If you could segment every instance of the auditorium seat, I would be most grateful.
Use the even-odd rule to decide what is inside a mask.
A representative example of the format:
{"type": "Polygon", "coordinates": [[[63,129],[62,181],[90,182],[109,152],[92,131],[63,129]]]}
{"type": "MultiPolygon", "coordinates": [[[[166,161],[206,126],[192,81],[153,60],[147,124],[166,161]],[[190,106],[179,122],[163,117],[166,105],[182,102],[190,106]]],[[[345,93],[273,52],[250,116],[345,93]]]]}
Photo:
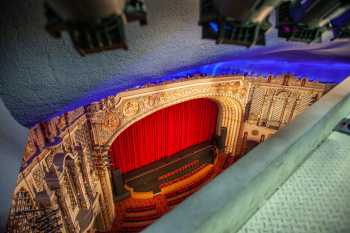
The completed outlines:
{"type": "Polygon", "coordinates": [[[192,171],[195,168],[201,165],[199,160],[194,160],[189,163],[179,168],[165,174],[159,177],[160,182],[161,181],[164,180],[173,176],[177,176],[182,173],[185,172],[186,172],[186,170],[192,171]]]}
{"type": "Polygon", "coordinates": [[[180,175],[175,179],[171,180],[168,182],[164,183],[160,185],[160,188],[163,188],[171,185],[187,178],[198,172],[199,170],[203,169],[206,165],[207,164],[202,164],[199,166],[194,168],[188,172],[182,175],[180,175]]]}
{"type": "Polygon", "coordinates": [[[195,192],[203,186],[206,182],[210,180],[213,174],[213,169],[211,169],[206,175],[199,179],[185,185],[171,192],[165,194],[166,199],[169,206],[169,207],[173,207],[181,202],[186,198],[195,192]]]}
{"type": "Polygon", "coordinates": [[[154,220],[160,217],[160,216],[156,211],[155,213],[149,214],[143,213],[143,215],[135,216],[125,215],[123,219],[123,222],[137,222],[141,223],[141,222],[154,220]]]}
{"type": "Polygon", "coordinates": [[[126,217],[137,217],[149,215],[152,215],[158,212],[157,211],[156,209],[150,209],[152,210],[137,211],[129,212],[131,211],[126,211],[125,214],[126,217]]]}
{"type": "Polygon", "coordinates": [[[151,197],[153,198],[143,199],[132,197],[129,198],[117,203],[116,208],[116,219],[115,226],[111,232],[118,233],[135,233],[143,230],[167,212],[198,190],[216,175],[215,165],[202,164],[198,161],[195,160],[177,169],[163,175],[158,179],[162,180],[171,179],[174,175],[177,179],[173,179],[169,182],[162,184],[165,186],[158,195],[151,197]],[[192,170],[188,172],[187,169],[192,170]]]}
{"type": "Polygon", "coordinates": [[[154,210],[156,207],[156,205],[154,204],[150,205],[140,206],[129,206],[126,208],[126,212],[141,212],[150,210],[154,210]]]}
{"type": "Polygon", "coordinates": [[[144,221],[146,222],[138,223],[122,223],[121,227],[119,228],[117,232],[120,233],[126,232],[125,233],[139,232],[146,228],[148,226],[154,222],[152,221],[144,221]]]}

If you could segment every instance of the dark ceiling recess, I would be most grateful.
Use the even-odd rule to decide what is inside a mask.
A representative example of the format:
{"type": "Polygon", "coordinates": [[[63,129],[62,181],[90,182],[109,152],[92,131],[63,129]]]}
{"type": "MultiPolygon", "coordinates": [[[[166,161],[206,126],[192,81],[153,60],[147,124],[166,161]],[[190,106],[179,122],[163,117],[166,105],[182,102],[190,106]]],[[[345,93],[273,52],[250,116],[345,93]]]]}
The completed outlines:
{"type": "MultiPolygon", "coordinates": [[[[199,24],[202,28],[202,38],[213,40],[218,44],[230,44],[248,47],[266,44],[266,34],[273,25],[268,21],[271,14],[276,8],[276,27],[278,31],[278,36],[290,41],[296,41],[309,43],[314,42],[320,42],[324,31],[332,31],[335,39],[350,38],[350,0],[296,0],[292,1],[280,0],[200,0],[200,15],[199,24]]],[[[128,48],[125,32],[125,26],[126,22],[139,21],[141,26],[147,25],[147,13],[145,4],[143,0],[46,0],[45,5],[47,20],[46,30],[55,38],[60,38],[62,31],[68,32],[76,49],[83,55],[121,48],[127,50],[128,48]]]]}
{"type": "Polygon", "coordinates": [[[62,31],[67,31],[71,38],[75,48],[83,55],[121,48],[128,49],[124,27],[127,22],[135,21],[139,21],[142,26],[147,24],[147,15],[145,3],[141,0],[83,0],[47,0],[44,5],[46,13],[47,21],[46,29],[54,38],[61,38],[62,31]]]}
{"type": "Polygon", "coordinates": [[[255,45],[265,45],[265,34],[272,26],[268,19],[275,6],[279,4],[281,0],[248,0],[243,2],[241,1],[219,0],[200,0],[200,18],[199,23],[202,27],[202,38],[215,40],[217,44],[223,43],[228,44],[242,45],[248,47],[255,45]]]}
{"type": "Polygon", "coordinates": [[[321,42],[322,34],[326,31],[333,30],[334,35],[334,39],[339,38],[344,38],[349,37],[349,33],[350,17],[348,16],[350,12],[350,0],[302,0],[304,1],[286,2],[282,3],[277,9],[276,27],[278,30],[278,36],[291,41],[297,41],[309,43],[314,42],[321,42]]]}
{"type": "Polygon", "coordinates": [[[350,38],[350,10],[347,10],[347,11],[338,17],[332,20],[331,23],[334,36],[333,39],[341,39],[350,38]]]}
{"type": "Polygon", "coordinates": [[[208,39],[215,40],[217,44],[223,43],[228,44],[242,45],[248,47],[255,45],[266,45],[265,33],[272,27],[268,19],[272,11],[276,8],[276,26],[278,29],[278,36],[293,41],[299,41],[308,43],[315,42],[321,42],[322,33],[332,29],[334,34],[334,39],[343,38],[349,38],[350,30],[350,0],[336,0],[332,1],[326,0],[297,0],[293,1],[273,0],[248,0],[244,1],[232,0],[200,0],[200,16],[199,23],[202,27],[202,39],[208,39]]]}

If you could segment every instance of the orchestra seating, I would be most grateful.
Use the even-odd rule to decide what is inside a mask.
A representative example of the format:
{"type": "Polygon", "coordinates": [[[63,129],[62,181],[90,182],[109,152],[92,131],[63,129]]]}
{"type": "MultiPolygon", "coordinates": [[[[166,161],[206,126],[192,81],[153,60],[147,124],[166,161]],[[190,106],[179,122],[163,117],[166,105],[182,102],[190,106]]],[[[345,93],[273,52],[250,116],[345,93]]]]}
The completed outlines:
{"type": "Polygon", "coordinates": [[[157,201],[152,199],[146,200],[141,200],[130,198],[117,204],[116,207],[117,220],[114,229],[117,229],[111,232],[116,232],[120,233],[125,232],[125,233],[138,232],[142,231],[145,228],[152,223],[162,215],[158,210],[157,205],[157,201]]]}
{"type": "Polygon", "coordinates": [[[190,171],[186,171],[186,169],[181,170],[177,171],[173,174],[171,175],[177,175],[178,177],[160,185],[161,188],[163,188],[171,185],[187,178],[191,176],[197,172],[202,169],[207,165],[205,164],[201,164],[198,166],[190,166],[188,167],[192,169],[190,171]],[[182,173],[183,175],[180,174],[182,173]]]}
{"type": "Polygon", "coordinates": [[[211,169],[206,175],[202,177],[179,188],[174,191],[165,194],[165,197],[167,201],[168,206],[171,208],[183,201],[185,199],[192,194],[197,191],[208,181],[212,178],[213,174],[213,169],[211,169]]]}
{"type": "Polygon", "coordinates": [[[123,180],[128,190],[133,190],[133,192],[148,192],[159,193],[161,188],[165,187],[180,181],[189,177],[209,164],[213,164],[215,146],[209,141],[192,146],[180,152],[179,152],[168,158],[164,158],[160,160],[153,162],[140,168],[123,174],[123,180]]]}
{"type": "Polygon", "coordinates": [[[181,180],[176,180],[175,183],[166,183],[159,194],[147,199],[140,199],[131,197],[121,201],[116,202],[116,219],[111,233],[133,233],[140,232],[175,206],[202,187],[202,186],[213,178],[215,173],[215,166],[211,165],[203,165],[196,167],[197,162],[194,160],[182,168],[159,177],[160,180],[166,179],[174,175],[177,175],[185,170],[189,168],[195,167],[197,168],[190,173],[185,173],[185,177],[181,177],[181,180]]]}
{"type": "MultiPolygon", "coordinates": [[[[187,160],[187,163],[182,163],[181,166],[173,166],[174,170],[169,170],[155,177],[159,185],[159,192],[150,196],[138,196],[132,195],[126,199],[120,200],[115,203],[116,218],[110,233],[135,233],[143,230],[163,215],[197,191],[216,176],[220,174],[228,163],[232,163],[235,161],[230,161],[230,157],[223,153],[219,153],[210,159],[212,159],[213,163],[204,162],[201,156],[193,156],[193,160],[187,160]]],[[[182,157],[179,161],[185,161],[182,157]]]]}

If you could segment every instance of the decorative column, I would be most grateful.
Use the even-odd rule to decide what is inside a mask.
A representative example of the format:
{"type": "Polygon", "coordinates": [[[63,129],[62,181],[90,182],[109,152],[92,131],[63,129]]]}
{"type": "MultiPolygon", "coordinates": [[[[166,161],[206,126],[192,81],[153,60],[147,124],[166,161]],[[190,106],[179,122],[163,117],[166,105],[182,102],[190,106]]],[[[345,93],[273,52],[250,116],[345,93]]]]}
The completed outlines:
{"type": "Polygon", "coordinates": [[[115,218],[115,211],[113,195],[112,187],[111,182],[111,176],[108,161],[106,161],[106,154],[108,157],[108,154],[103,152],[99,150],[95,150],[94,155],[94,162],[97,174],[98,177],[100,182],[101,188],[101,195],[102,201],[100,206],[106,229],[103,230],[109,231],[112,226],[113,222],[115,218]]]}
{"type": "Polygon", "coordinates": [[[79,161],[79,166],[78,166],[81,172],[81,174],[83,178],[83,182],[84,186],[90,205],[92,205],[94,200],[96,196],[95,188],[93,187],[94,185],[92,175],[92,169],[90,166],[90,162],[88,158],[86,148],[85,149],[80,145],[79,145],[75,147],[75,149],[78,155],[79,161]]]}
{"type": "Polygon", "coordinates": [[[90,202],[89,204],[87,193],[84,184],[84,182],[80,165],[79,157],[77,157],[70,165],[70,175],[74,177],[73,180],[77,194],[79,200],[79,204],[80,208],[84,208],[89,209],[90,207],[90,202]]]}
{"type": "Polygon", "coordinates": [[[55,199],[55,204],[58,208],[62,217],[64,232],[71,233],[73,233],[77,231],[76,227],[72,218],[71,213],[69,206],[67,202],[67,197],[69,196],[66,190],[63,174],[58,171],[57,170],[55,166],[52,166],[49,173],[46,174],[45,181],[47,185],[48,189],[54,195],[55,199]]]}
{"type": "Polygon", "coordinates": [[[112,224],[115,218],[115,211],[113,195],[111,179],[110,168],[109,169],[110,163],[108,153],[108,149],[103,146],[106,140],[109,136],[109,133],[105,130],[110,128],[108,127],[102,128],[104,120],[106,113],[105,111],[106,107],[104,104],[91,104],[85,108],[85,112],[87,119],[88,126],[90,131],[91,145],[93,145],[92,156],[93,164],[93,168],[97,176],[98,182],[100,185],[100,204],[101,216],[103,220],[103,231],[108,231],[112,226],[112,224]]]}

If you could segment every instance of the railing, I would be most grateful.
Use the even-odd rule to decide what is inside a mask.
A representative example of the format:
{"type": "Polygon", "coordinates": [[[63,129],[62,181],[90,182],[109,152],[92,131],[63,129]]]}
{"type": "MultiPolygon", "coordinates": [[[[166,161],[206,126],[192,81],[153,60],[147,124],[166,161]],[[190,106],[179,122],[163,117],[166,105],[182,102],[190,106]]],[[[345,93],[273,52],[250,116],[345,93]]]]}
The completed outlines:
{"type": "Polygon", "coordinates": [[[177,233],[187,233],[236,232],[249,218],[302,163],[315,148],[330,134],[339,121],[350,114],[350,77],[333,89],[284,128],[279,131],[270,139],[256,147],[234,165],[229,168],[202,189],[191,196],[169,213],[145,230],[144,233],[158,232],[177,233]],[[181,223],[181,228],[177,227],[181,223]]]}

